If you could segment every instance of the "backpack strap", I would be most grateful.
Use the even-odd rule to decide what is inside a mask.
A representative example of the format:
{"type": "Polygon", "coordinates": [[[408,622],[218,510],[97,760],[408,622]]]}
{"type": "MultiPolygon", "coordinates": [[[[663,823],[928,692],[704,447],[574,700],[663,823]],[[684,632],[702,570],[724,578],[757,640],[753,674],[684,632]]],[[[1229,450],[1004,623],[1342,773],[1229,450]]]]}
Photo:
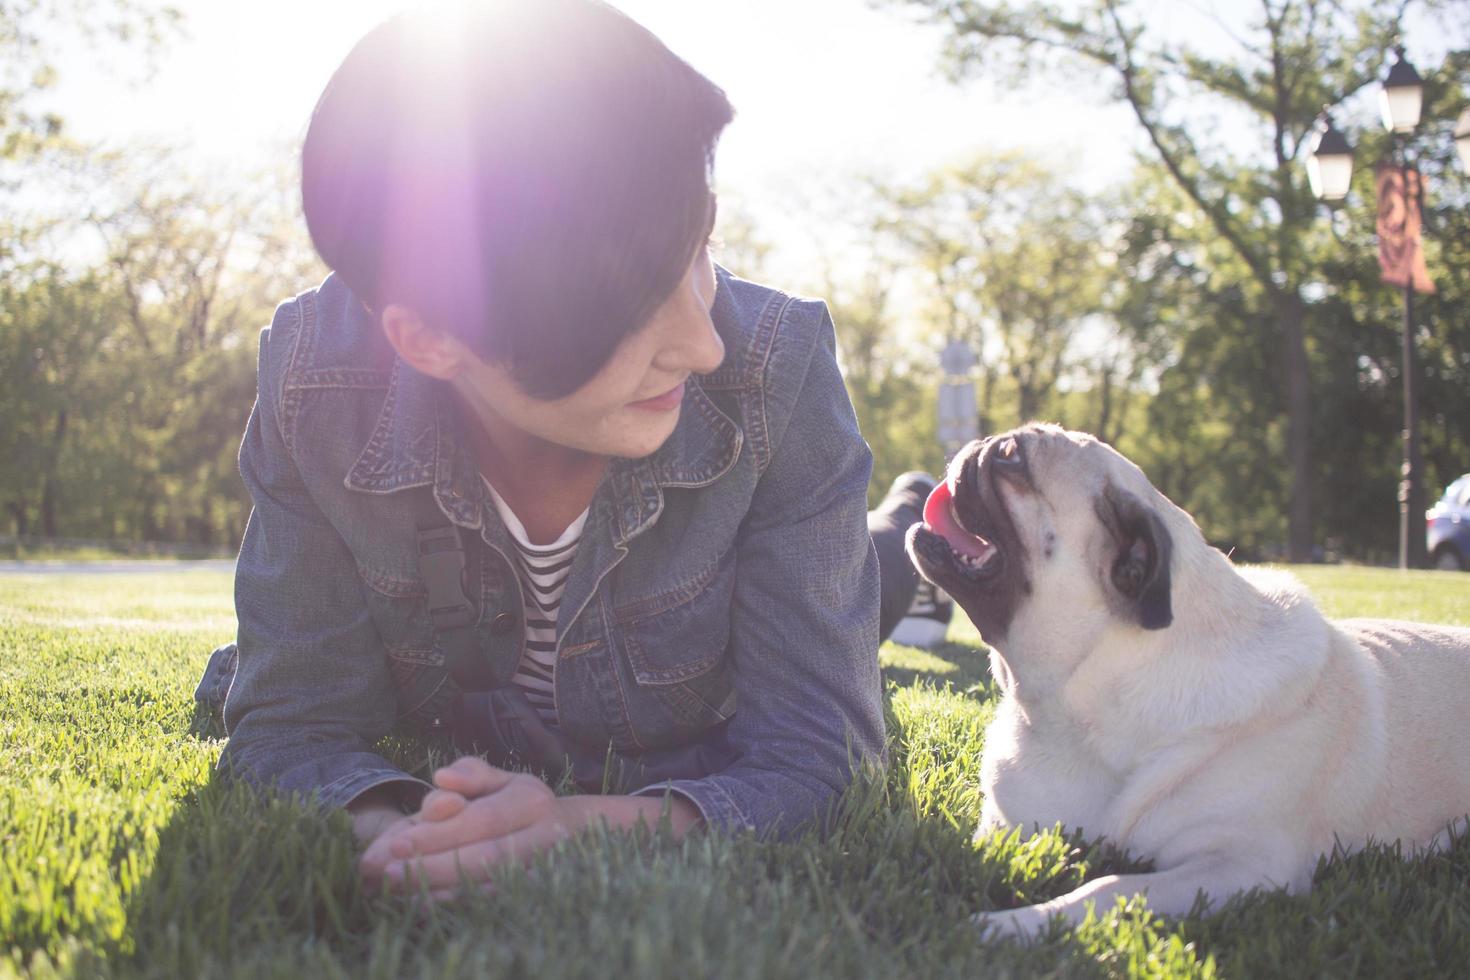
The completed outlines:
{"type": "Polygon", "coordinates": [[[491,667],[474,627],[479,617],[478,605],[466,583],[466,568],[474,570],[479,547],[478,534],[467,535],[443,514],[431,490],[423,495],[416,523],[418,568],[427,591],[430,622],[444,654],[448,673],[461,691],[484,690],[494,685],[491,667]]]}
{"type": "Polygon", "coordinates": [[[530,764],[548,773],[554,781],[565,775],[589,792],[625,792],[672,779],[698,778],[727,768],[739,756],[728,742],[724,723],[691,744],[631,755],[575,744],[563,732],[547,727],[520,689],[511,684],[495,685],[489,658],[474,627],[481,614],[464,577],[467,568],[474,570],[483,544],[476,533],[467,533],[444,516],[430,491],[423,496],[416,525],[419,570],[428,594],[429,616],[450,677],[456,686],[448,727],[458,750],[485,754],[496,764],[530,764]]]}

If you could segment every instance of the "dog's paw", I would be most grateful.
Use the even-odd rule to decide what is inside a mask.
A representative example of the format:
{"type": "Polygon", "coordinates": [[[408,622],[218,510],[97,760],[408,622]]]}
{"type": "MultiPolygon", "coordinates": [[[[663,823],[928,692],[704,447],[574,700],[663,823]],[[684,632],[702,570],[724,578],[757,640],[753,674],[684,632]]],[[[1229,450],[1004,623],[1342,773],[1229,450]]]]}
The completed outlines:
{"type": "Polygon", "coordinates": [[[1033,905],[1015,909],[974,914],[971,918],[972,924],[979,928],[986,939],[1010,939],[1028,943],[1046,932],[1055,912],[1042,905],[1033,905]]]}

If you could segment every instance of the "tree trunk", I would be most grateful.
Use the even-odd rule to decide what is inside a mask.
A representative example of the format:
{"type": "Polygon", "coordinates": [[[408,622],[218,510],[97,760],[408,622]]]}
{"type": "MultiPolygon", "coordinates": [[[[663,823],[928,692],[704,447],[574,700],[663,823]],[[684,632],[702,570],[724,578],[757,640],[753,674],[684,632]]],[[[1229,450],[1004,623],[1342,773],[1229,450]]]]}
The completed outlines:
{"type": "Polygon", "coordinates": [[[1016,377],[1017,391],[1018,424],[1023,425],[1036,419],[1039,399],[1039,386],[1030,380],[1023,379],[1018,373],[1016,377]]]}
{"type": "Polygon", "coordinates": [[[40,505],[42,526],[43,533],[46,537],[53,538],[59,537],[58,524],[56,515],[55,494],[53,487],[53,480],[49,475],[43,481],[40,505]]]}
{"type": "Polygon", "coordinates": [[[209,502],[206,500],[200,504],[200,512],[196,519],[194,539],[198,543],[205,546],[212,546],[215,536],[213,517],[209,502]]]}
{"type": "Polygon", "coordinates": [[[155,542],[163,540],[163,530],[158,521],[154,501],[160,496],[154,493],[150,484],[145,484],[139,521],[139,533],[142,540],[149,542],[155,542]]]}
{"type": "Polygon", "coordinates": [[[987,368],[981,372],[979,407],[978,432],[982,437],[990,435],[994,425],[994,397],[997,378],[994,369],[987,368]]]}
{"type": "Polygon", "coordinates": [[[13,518],[16,536],[25,537],[29,534],[28,511],[27,504],[24,498],[18,498],[9,502],[7,506],[11,513],[13,518]]]}
{"type": "Polygon", "coordinates": [[[1283,343],[1287,391],[1287,452],[1291,475],[1288,511],[1288,559],[1293,562],[1307,562],[1313,559],[1311,446],[1310,440],[1311,410],[1310,378],[1304,327],[1304,311],[1300,298],[1293,294],[1280,294],[1277,305],[1283,343]]]}
{"type": "Polygon", "coordinates": [[[1110,363],[1103,366],[1101,370],[1099,411],[1095,431],[1096,436],[1105,443],[1112,444],[1109,434],[1109,427],[1112,411],[1113,377],[1113,367],[1110,363]]]}
{"type": "Polygon", "coordinates": [[[1032,420],[1034,413],[1034,399],[1026,386],[1018,386],[1018,413],[1017,423],[1023,425],[1032,420]]]}
{"type": "Polygon", "coordinates": [[[58,488],[57,472],[62,446],[66,432],[68,418],[66,408],[57,409],[45,473],[43,474],[40,506],[43,535],[54,538],[59,536],[59,527],[56,510],[56,499],[58,488]]]}

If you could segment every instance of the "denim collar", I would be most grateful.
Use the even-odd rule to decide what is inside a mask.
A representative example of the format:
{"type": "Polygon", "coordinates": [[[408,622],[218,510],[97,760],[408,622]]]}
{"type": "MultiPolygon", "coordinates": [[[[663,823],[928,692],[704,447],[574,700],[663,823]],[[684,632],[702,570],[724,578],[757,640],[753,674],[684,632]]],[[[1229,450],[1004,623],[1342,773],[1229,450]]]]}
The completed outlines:
{"type": "MultiPolygon", "coordinates": [[[[343,480],[347,489],[370,494],[386,494],[431,484],[440,507],[451,522],[476,530],[483,525],[484,500],[480,490],[479,470],[466,440],[457,437],[458,422],[447,386],[409,367],[401,358],[395,358],[386,397],[371,436],[343,480]]],[[[617,522],[619,543],[624,543],[652,523],[661,509],[664,487],[700,487],[712,483],[734,466],[743,445],[743,431],[709,397],[697,377],[690,377],[676,430],[652,456],[639,459],[614,458],[598,492],[610,491],[617,522]]]]}

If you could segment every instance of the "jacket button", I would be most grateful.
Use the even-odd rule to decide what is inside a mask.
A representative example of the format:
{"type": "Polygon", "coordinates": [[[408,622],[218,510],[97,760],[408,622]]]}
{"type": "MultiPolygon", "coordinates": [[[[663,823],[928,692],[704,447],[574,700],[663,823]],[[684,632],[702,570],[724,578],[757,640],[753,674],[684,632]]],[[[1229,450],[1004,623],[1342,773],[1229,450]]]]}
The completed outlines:
{"type": "Polygon", "coordinates": [[[490,623],[490,629],[493,634],[505,634],[511,631],[516,624],[516,619],[515,615],[509,612],[502,612],[493,617],[490,623]]]}

